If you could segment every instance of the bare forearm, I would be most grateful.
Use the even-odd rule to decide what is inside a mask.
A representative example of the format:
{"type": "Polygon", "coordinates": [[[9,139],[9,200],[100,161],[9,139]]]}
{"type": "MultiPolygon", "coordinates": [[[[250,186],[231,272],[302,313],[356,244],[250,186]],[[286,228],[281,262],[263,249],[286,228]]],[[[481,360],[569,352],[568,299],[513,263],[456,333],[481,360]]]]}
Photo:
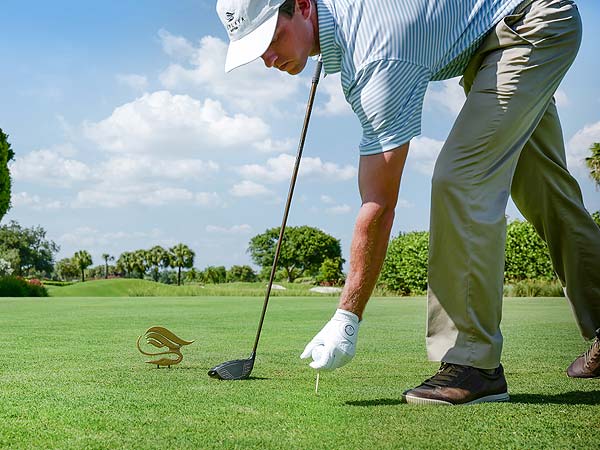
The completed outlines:
{"type": "Polygon", "coordinates": [[[340,300],[339,308],[356,313],[360,319],[376,283],[386,254],[389,237],[394,217],[394,208],[386,208],[374,203],[365,203],[360,209],[355,226],[351,247],[350,264],[348,276],[340,300]]]}

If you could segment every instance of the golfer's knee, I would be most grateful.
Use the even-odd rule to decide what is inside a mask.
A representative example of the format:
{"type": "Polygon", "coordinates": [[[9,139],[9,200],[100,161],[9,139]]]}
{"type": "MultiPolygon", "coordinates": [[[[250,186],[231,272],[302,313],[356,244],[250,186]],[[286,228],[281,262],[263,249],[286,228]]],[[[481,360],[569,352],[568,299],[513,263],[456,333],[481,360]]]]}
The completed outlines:
{"type": "Polygon", "coordinates": [[[457,190],[465,186],[465,184],[457,173],[437,164],[431,180],[432,190],[432,195],[436,195],[436,196],[448,194],[457,190]]]}

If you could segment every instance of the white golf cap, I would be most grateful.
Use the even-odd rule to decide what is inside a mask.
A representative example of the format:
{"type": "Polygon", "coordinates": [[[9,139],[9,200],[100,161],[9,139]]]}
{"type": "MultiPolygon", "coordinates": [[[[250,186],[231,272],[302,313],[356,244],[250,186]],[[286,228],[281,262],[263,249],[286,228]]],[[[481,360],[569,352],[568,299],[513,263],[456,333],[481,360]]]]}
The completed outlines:
{"type": "Polygon", "coordinates": [[[272,40],[276,28],[279,8],[285,0],[218,0],[216,8],[219,17],[227,31],[230,39],[224,71],[228,72],[240,66],[248,63],[260,57],[268,48],[272,40]]]}

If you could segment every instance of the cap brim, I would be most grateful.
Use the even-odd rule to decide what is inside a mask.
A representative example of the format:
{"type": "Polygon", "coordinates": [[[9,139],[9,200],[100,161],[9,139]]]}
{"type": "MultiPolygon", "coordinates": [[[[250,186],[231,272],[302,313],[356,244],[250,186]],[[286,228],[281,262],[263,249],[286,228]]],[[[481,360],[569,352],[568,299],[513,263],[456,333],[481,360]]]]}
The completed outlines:
{"type": "Polygon", "coordinates": [[[235,41],[231,41],[228,48],[225,65],[225,72],[229,72],[236,68],[249,63],[258,58],[267,50],[272,40],[276,28],[278,17],[278,10],[275,10],[273,16],[268,19],[253,31],[241,39],[235,41]]]}

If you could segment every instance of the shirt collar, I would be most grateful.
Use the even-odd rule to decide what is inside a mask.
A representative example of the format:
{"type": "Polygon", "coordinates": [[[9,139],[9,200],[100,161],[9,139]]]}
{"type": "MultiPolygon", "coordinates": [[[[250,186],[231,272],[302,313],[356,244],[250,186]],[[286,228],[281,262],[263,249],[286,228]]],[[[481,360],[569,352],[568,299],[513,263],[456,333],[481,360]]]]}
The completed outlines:
{"type": "Polygon", "coordinates": [[[323,60],[324,69],[326,74],[338,73],[341,69],[341,61],[342,55],[340,47],[336,43],[336,22],[333,14],[334,6],[330,0],[317,0],[318,23],[319,29],[319,40],[321,53],[323,60]]]}

